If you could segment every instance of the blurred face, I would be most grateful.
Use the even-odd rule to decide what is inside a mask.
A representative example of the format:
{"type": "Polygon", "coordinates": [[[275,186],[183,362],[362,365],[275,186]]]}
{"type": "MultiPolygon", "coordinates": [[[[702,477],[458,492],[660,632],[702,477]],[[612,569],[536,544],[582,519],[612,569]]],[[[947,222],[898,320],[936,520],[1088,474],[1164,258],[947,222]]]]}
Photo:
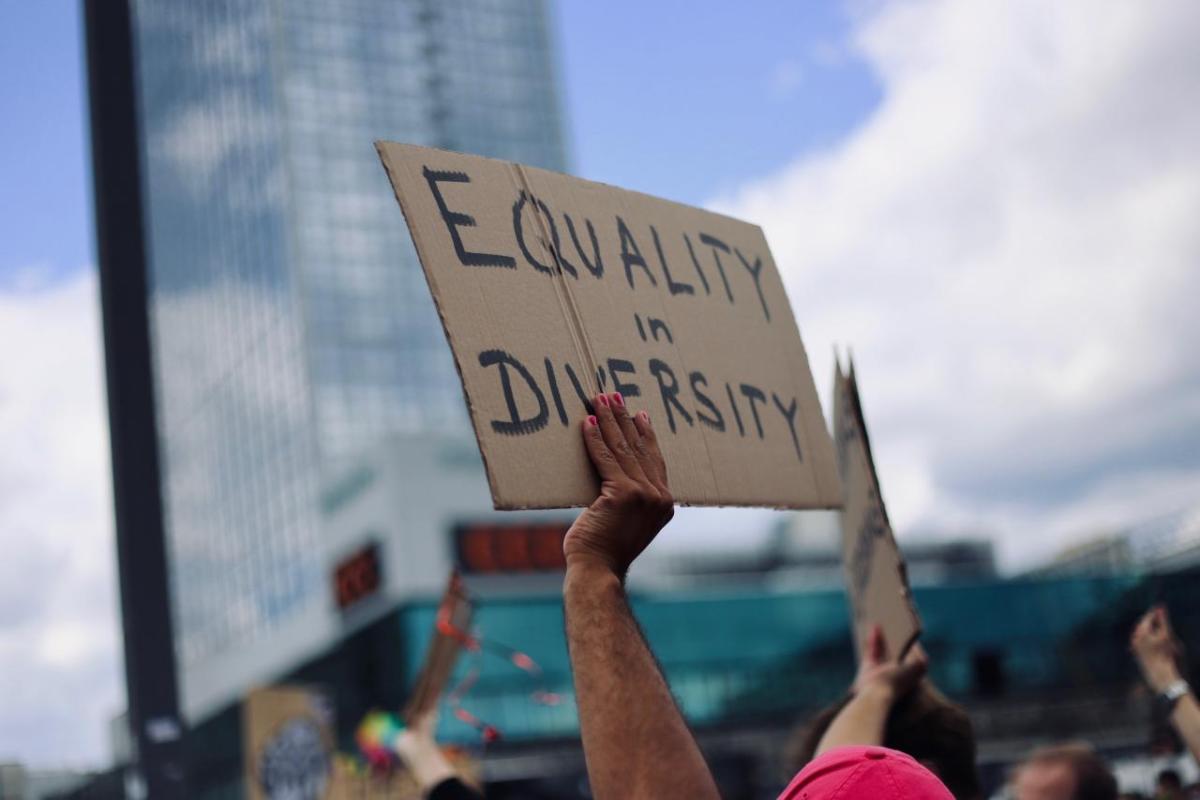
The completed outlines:
{"type": "Polygon", "coordinates": [[[1184,797],[1181,788],[1176,787],[1173,783],[1167,782],[1159,782],[1157,785],[1156,797],[1165,800],[1175,800],[1184,797]]]}
{"type": "Polygon", "coordinates": [[[1020,768],[1016,775],[1013,785],[1015,800],[1071,800],[1076,786],[1076,779],[1072,765],[1062,761],[1032,762],[1020,768]]]}

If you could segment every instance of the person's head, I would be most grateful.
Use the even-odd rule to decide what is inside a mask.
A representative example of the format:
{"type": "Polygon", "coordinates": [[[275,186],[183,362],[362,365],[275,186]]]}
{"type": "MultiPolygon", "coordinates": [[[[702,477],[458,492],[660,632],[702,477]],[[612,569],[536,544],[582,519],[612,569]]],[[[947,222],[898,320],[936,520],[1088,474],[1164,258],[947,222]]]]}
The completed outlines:
{"type": "MultiPolygon", "coordinates": [[[[976,748],[973,726],[966,712],[943,696],[927,681],[894,705],[887,721],[883,745],[909,755],[940,778],[957,800],[974,800],[982,796],[975,760],[976,748]]],[[[840,702],[818,713],[805,732],[799,747],[795,749],[791,765],[794,771],[811,761],[823,736],[836,716],[851,698],[847,697],[840,702]]]]}
{"type": "Polygon", "coordinates": [[[906,754],[882,747],[862,746],[842,746],[828,751],[815,759],[799,772],[780,796],[780,800],[818,800],[842,798],[870,798],[874,800],[951,800],[951,795],[943,783],[925,767],[906,754]]]}
{"type": "Polygon", "coordinates": [[[1156,784],[1156,797],[1165,800],[1176,800],[1183,797],[1183,786],[1180,774],[1175,769],[1164,769],[1158,774],[1156,784]]]}
{"type": "Polygon", "coordinates": [[[1013,780],[1013,793],[1015,800],[1116,800],[1118,793],[1116,780],[1106,764],[1089,746],[1082,744],[1066,744],[1040,749],[1034,752],[1017,768],[1013,780]]]}

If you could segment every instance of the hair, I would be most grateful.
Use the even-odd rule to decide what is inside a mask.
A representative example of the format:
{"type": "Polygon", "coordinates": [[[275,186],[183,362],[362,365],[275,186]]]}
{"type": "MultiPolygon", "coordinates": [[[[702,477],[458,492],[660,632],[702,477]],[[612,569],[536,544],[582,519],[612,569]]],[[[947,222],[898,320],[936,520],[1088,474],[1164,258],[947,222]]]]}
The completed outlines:
{"type": "Polygon", "coordinates": [[[1076,777],[1076,786],[1072,800],[1118,800],[1118,783],[1106,763],[1089,745],[1082,743],[1069,743],[1042,748],[1034,751],[1026,760],[1022,766],[1031,764],[1064,763],[1070,765],[1076,777]]]}
{"type": "MultiPolygon", "coordinates": [[[[964,709],[948,700],[928,682],[924,683],[894,704],[886,723],[883,745],[909,755],[935,773],[957,800],[977,800],[983,796],[976,765],[976,742],[972,724],[964,709]]],[[[795,772],[813,759],[820,741],[835,718],[850,700],[850,695],[817,713],[790,747],[790,765],[795,772]]]]}
{"type": "Polygon", "coordinates": [[[1180,774],[1176,770],[1168,768],[1161,771],[1157,777],[1157,784],[1161,786],[1166,785],[1172,788],[1178,789],[1182,789],[1182,780],[1180,774]]]}

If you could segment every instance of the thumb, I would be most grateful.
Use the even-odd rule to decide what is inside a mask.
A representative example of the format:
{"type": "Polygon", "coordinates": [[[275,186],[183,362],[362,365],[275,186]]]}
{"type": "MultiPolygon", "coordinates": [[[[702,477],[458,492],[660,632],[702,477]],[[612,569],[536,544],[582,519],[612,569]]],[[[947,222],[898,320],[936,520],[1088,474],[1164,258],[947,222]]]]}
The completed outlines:
{"type": "Polygon", "coordinates": [[[899,668],[898,679],[898,684],[904,687],[912,687],[924,677],[928,669],[928,659],[923,650],[910,654],[899,668]]]}

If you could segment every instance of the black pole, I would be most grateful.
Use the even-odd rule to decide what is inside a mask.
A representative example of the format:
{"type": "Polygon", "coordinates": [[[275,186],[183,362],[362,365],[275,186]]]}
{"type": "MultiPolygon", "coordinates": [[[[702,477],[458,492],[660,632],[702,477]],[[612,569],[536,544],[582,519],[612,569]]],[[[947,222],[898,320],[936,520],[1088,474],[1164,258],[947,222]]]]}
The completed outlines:
{"type": "Polygon", "coordinates": [[[83,0],[88,71],[96,233],[105,352],[118,563],[130,732],[136,747],[135,766],[149,798],[186,798],[186,792],[169,590],[153,383],[148,304],[147,259],[142,198],[141,162],[132,14],[129,0],[83,0]]]}

